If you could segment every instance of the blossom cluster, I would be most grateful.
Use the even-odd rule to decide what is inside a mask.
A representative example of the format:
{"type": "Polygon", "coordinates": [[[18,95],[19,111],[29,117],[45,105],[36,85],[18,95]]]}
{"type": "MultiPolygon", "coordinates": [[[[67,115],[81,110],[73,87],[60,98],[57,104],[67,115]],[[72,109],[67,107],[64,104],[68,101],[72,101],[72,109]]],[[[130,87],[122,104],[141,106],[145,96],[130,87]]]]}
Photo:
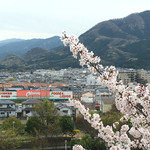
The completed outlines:
{"type": "Polygon", "coordinates": [[[80,145],[74,145],[73,148],[73,150],[86,150],[80,145]]]}
{"type": "Polygon", "coordinates": [[[107,142],[109,147],[110,147],[110,150],[114,150],[112,149],[116,148],[116,150],[120,148],[126,150],[126,149],[128,150],[128,147],[132,147],[131,146],[133,142],[130,139],[127,134],[127,132],[129,129],[128,125],[124,125],[121,127],[121,131],[115,133],[112,126],[108,126],[108,125],[105,127],[102,122],[100,117],[99,114],[95,114],[91,115],[88,108],[86,109],[84,105],[82,105],[79,101],[75,100],[70,100],[70,102],[74,104],[74,108],[77,108],[84,117],[84,119],[88,121],[91,125],[92,127],[98,131],[98,137],[102,139],[106,142],[107,142]]]}
{"type": "MultiPolygon", "coordinates": [[[[65,45],[69,44],[70,48],[70,50],[73,54],[74,59],[75,58],[79,58],[77,57],[80,56],[79,61],[81,66],[87,65],[87,67],[91,70],[96,73],[96,70],[94,66],[96,66],[93,64],[96,64],[100,62],[100,57],[96,56],[93,55],[95,54],[91,51],[92,52],[88,52],[88,49],[81,43],[79,43],[79,39],[74,37],[73,35],[68,37],[66,36],[66,32],[63,32],[63,36],[64,35],[61,39],[63,41],[64,45],[65,45]]],[[[101,66],[102,65],[98,66],[101,67],[101,66]]]]}
{"type": "Polygon", "coordinates": [[[84,117],[91,125],[91,126],[99,131],[98,136],[107,142],[111,150],[116,150],[125,149],[129,150],[133,147],[135,148],[137,147],[145,149],[150,149],[150,85],[144,86],[139,84],[133,89],[122,83],[122,81],[117,81],[118,72],[114,66],[107,67],[103,67],[103,65],[99,64],[100,60],[99,56],[95,56],[93,52],[89,52],[87,48],[81,43],[79,43],[79,39],[72,36],[67,37],[65,31],[61,39],[65,45],[70,45],[70,50],[75,58],[79,58],[80,66],[86,65],[91,72],[98,75],[98,83],[108,87],[111,91],[115,93],[115,103],[118,110],[125,115],[121,119],[121,121],[127,121],[129,118],[132,124],[131,130],[126,124],[122,126],[120,131],[114,132],[113,129],[119,124],[114,122],[113,126],[108,126],[104,127],[99,115],[95,114],[91,116],[88,111],[79,101],[73,100],[71,101],[74,103],[74,107],[78,109],[84,117]],[[133,137],[132,140],[128,137],[129,134],[133,137]]]}

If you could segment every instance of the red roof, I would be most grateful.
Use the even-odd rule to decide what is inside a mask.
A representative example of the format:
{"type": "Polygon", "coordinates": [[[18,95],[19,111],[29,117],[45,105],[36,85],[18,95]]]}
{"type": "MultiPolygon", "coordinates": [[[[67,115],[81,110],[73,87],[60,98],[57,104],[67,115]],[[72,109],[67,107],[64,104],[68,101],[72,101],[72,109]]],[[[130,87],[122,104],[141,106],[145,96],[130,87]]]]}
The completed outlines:
{"type": "Polygon", "coordinates": [[[30,86],[39,87],[55,87],[64,86],[68,86],[68,84],[62,83],[51,83],[53,84],[45,83],[0,83],[0,88],[8,88],[14,86],[20,85],[26,87],[30,86]]]}

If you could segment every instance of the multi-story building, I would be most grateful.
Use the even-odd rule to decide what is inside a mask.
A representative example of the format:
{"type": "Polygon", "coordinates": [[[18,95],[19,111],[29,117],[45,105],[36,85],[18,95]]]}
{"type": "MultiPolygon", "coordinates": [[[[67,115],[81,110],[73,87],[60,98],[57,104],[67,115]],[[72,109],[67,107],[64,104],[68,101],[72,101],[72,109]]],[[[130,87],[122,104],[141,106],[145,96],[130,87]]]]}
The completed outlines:
{"type": "Polygon", "coordinates": [[[137,82],[143,84],[150,83],[150,79],[147,71],[142,69],[138,70],[137,71],[137,82]]]}
{"type": "Polygon", "coordinates": [[[118,80],[122,80],[125,85],[126,83],[126,85],[132,82],[132,83],[136,82],[142,84],[150,83],[150,78],[147,71],[142,69],[137,70],[133,69],[119,69],[118,80]]]}
{"type": "Polygon", "coordinates": [[[137,74],[136,70],[132,69],[119,69],[118,72],[119,70],[118,79],[118,80],[122,80],[125,85],[126,83],[126,85],[131,82],[137,82],[137,74]]]}

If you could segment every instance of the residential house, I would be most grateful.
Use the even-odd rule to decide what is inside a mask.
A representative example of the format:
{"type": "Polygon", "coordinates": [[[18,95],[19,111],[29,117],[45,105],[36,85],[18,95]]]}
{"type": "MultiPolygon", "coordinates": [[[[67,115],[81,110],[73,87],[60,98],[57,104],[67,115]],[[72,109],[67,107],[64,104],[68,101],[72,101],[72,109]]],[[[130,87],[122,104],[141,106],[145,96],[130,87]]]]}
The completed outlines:
{"type": "Polygon", "coordinates": [[[83,94],[82,93],[81,102],[85,107],[91,109],[89,110],[94,110],[95,108],[95,95],[94,94],[90,92],[87,92],[83,94]]]}
{"type": "Polygon", "coordinates": [[[89,92],[82,94],[81,101],[85,103],[93,103],[94,101],[94,99],[95,95],[93,93],[89,92]]]}
{"type": "Polygon", "coordinates": [[[111,110],[112,106],[113,103],[114,105],[115,101],[115,97],[113,96],[109,96],[107,97],[101,97],[102,101],[102,112],[106,112],[110,110],[111,110]]]}
{"type": "Polygon", "coordinates": [[[0,100],[0,117],[2,118],[14,116],[16,117],[16,106],[15,102],[8,100],[0,100]]]}
{"type": "Polygon", "coordinates": [[[74,110],[73,104],[66,102],[68,103],[63,103],[59,102],[54,104],[56,105],[56,106],[59,112],[59,113],[61,116],[66,115],[73,117],[74,117],[75,113],[75,108],[74,110]]]}
{"type": "Polygon", "coordinates": [[[30,100],[25,100],[27,101],[22,102],[22,107],[23,117],[25,117],[32,116],[34,109],[35,104],[38,103],[42,103],[42,101],[34,99],[28,99],[30,100]]]}

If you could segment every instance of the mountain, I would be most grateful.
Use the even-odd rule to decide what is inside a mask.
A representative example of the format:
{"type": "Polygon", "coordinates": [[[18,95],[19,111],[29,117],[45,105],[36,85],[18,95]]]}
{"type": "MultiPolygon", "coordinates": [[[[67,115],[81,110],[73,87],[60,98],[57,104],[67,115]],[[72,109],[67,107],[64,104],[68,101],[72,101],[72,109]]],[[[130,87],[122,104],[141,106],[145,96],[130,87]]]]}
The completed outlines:
{"type": "Polygon", "coordinates": [[[49,51],[38,47],[32,49],[23,55],[22,56],[18,56],[13,54],[9,55],[4,58],[0,60],[0,69],[2,70],[17,71],[21,71],[37,69],[54,69],[52,68],[58,69],[72,67],[79,67],[77,60],[74,59],[71,54],[68,47],[61,47],[56,50],[58,51],[53,50],[49,51]]]}
{"type": "MultiPolygon", "coordinates": [[[[114,19],[106,21],[101,22],[96,25],[84,33],[79,37],[81,43],[83,43],[89,50],[94,52],[97,55],[101,57],[101,63],[104,65],[114,65],[117,67],[135,68],[136,69],[141,68],[149,70],[150,68],[150,11],[146,11],[139,13],[135,13],[123,18],[119,19],[114,19]]],[[[60,41],[59,47],[50,47],[48,43],[50,39],[40,40],[37,39],[33,40],[22,41],[15,43],[10,43],[6,45],[0,47],[0,55],[4,54],[4,49],[9,45],[14,53],[15,54],[20,54],[20,56],[10,55],[0,60],[0,69],[11,69],[17,66],[16,68],[23,69],[43,68],[46,69],[46,68],[53,69],[51,68],[59,69],[69,67],[79,67],[78,61],[73,58],[71,53],[68,47],[61,46],[62,44],[60,41]],[[10,59],[17,60],[17,61],[13,63],[10,59]],[[23,45],[22,47],[19,45],[23,45]],[[14,64],[18,62],[18,64],[14,64]]]]}
{"type": "Polygon", "coordinates": [[[14,39],[9,39],[0,41],[0,46],[1,46],[11,43],[16,42],[23,41],[23,39],[19,39],[13,38],[14,39]]]}
{"type": "Polygon", "coordinates": [[[44,39],[35,39],[19,41],[14,42],[10,42],[4,45],[0,45],[0,58],[4,58],[3,57],[8,55],[9,54],[14,54],[21,55],[25,54],[25,53],[33,48],[38,47],[45,49],[49,49],[47,50],[53,49],[57,47],[62,46],[62,41],[61,43],[60,38],[59,36],[55,36],[50,38],[44,39]]]}
{"type": "Polygon", "coordinates": [[[118,67],[127,67],[150,69],[150,43],[149,45],[150,39],[150,11],[144,11],[144,12],[132,14],[124,18],[120,19],[115,19],[102,22],[96,25],[86,32],[79,37],[80,41],[90,50],[94,51],[96,55],[100,56],[102,61],[100,62],[104,65],[114,65],[118,67]]]}

